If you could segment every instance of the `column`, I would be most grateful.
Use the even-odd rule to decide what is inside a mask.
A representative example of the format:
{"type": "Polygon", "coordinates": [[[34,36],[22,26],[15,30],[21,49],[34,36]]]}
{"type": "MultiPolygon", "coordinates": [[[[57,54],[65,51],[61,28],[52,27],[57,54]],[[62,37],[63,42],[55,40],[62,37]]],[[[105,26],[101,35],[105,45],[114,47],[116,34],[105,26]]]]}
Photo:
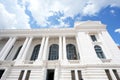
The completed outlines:
{"type": "Polygon", "coordinates": [[[54,80],[59,80],[59,68],[56,68],[55,71],[54,80]]]}
{"type": "Polygon", "coordinates": [[[62,37],[60,35],[59,40],[59,60],[62,60],[62,37]]]}
{"type": "Polygon", "coordinates": [[[46,37],[44,49],[43,54],[43,60],[46,60],[47,54],[47,49],[48,45],[49,37],[46,37]]]}
{"type": "Polygon", "coordinates": [[[28,43],[27,43],[25,48],[21,59],[24,60],[25,60],[26,56],[26,55],[31,44],[33,38],[31,36],[28,41],[28,43]]]}
{"type": "Polygon", "coordinates": [[[47,69],[44,67],[43,67],[41,75],[42,74],[41,78],[42,76],[42,79],[40,80],[46,80],[47,74],[47,69]]]}
{"type": "Polygon", "coordinates": [[[4,51],[5,51],[8,46],[10,43],[12,39],[12,37],[10,37],[8,41],[7,41],[5,45],[0,52],[0,56],[2,56],[4,51]]]}
{"type": "Polygon", "coordinates": [[[78,51],[79,54],[77,56],[79,55],[79,61],[81,59],[82,61],[81,57],[82,59],[82,53],[81,55],[82,51],[81,53],[81,47],[79,41],[78,36],[77,34],[76,39],[78,51]]]}
{"type": "Polygon", "coordinates": [[[78,73],[76,69],[75,72],[75,79],[78,80],[79,80],[78,77],[78,73]]]}
{"type": "Polygon", "coordinates": [[[29,38],[27,36],[26,40],[25,40],[23,45],[21,49],[17,58],[17,60],[18,60],[22,57],[24,49],[25,49],[26,45],[28,42],[29,38]]]}
{"type": "Polygon", "coordinates": [[[7,47],[3,53],[5,55],[2,55],[1,60],[4,60],[10,50],[14,44],[16,40],[16,37],[12,38],[12,39],[10,43],[9,43],[7,47]]]}
{"type": "Polygon", "coordinates": [[[66,38],[67,37],[63,36],[63,59],[66,60],[67,60],[67,56],[66,45],[66,38]]]}
{"type": "Polygon", "coordinates": [[[43,36],[41,44],[39,51],[38,58],[37,60],[41,60],[43,52],[45,40],[45,36],[44,38],[43,36]]]}

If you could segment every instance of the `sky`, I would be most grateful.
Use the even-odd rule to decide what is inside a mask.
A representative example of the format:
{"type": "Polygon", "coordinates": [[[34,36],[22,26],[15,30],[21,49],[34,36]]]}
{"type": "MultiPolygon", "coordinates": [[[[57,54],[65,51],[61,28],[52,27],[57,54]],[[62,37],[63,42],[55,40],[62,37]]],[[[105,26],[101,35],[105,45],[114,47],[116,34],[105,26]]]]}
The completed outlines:
{"type": "Polygon", "coordinates": [[[117,45],[120,45],[120,0],[0,0],[0,29],[29,29],[48,28],[69,28],[74,27],[74,23],[80,21],[88,21],[86,20],[100,21],[104,24],[107,25],[107,29],[110,34],[114,40],[117,45]]]}

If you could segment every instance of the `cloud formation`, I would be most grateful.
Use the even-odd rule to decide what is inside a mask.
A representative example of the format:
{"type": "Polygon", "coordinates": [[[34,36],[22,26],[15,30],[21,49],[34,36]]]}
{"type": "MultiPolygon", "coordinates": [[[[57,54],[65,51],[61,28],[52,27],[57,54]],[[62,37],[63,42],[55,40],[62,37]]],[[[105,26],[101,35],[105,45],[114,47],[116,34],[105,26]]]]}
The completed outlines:
{"type": "Polygon", "coordinates": [[[20,7],[17,2],[17,0],[12,1],[14,0],[1,0],[0,3],[0,29],[30,29],[29,20],[29,16],[25,14],[25,8],[24,7],[20,7]]]}
{"type": "MultiPolygon", "coordinates": [[[[59,20],[60,19],[61,19],[59,23],[61,24],[59,25],[63,24],[67,24],[63,21],[67,18],[70,17],[74,19],[75,16],[79,14],[80,14],[79,21],[82,17],[83,16],[93,16],[97,15],[97,13],[101,12],[99,11],[108,6],[115,7],[120,7],[120,1],[118,0],[108,0],[110,1],[104,0],[74,0],[76,1],[72,0],[34,0],[36,1],[30,0],[26,0],[27,3],[29,3],[29,7],[28,5],[30,12],[31,10],[32,15],[35,19],[39,25],[47,26],[45,25],[49,24],[48,18],[49,16],[53,16],[54,14],[54,13],[58,12],[63,13],[63,16],[60,16],[59,20]]],[[[55,26],[59,26],[58,23],[57,25],[53,25],[55,26]]],[[[63,25],[60,27],[65,26],[67,25],[63,25]]]]}
{"type": "Polygon", "coordinates": [[[33,17],[36,22],[36,24],[44,27],[48,26],[53,27],[69,27],[70,25],[70,23],[66,23],[65,20],[70,17],[71,19],[75,20],[79,19],[79,21],[82,17],[83,16],[94,16],[98,13],[104,8],[108,6],[113,7],[120,7],[120,1],[118,0],[13,0],[1,0],[0,3],[0,10],[1,8],[0,17],[1,17],[0,24],[0,28],[15,28],[19,29],[30,28],[30,15],[25,13],[26,7],[28,11],[31,12],[31,16],[33,17]],[[56,16],[55,12],[56,13],[59,13],[63,15],[57,15],[57,18],[53,20],[55,20],[55,22],[59,22],[56,24],[51,24],[51,22],[49,18],[52,16],[56,16]],[[81,15],[80,16],[76,18],[77,15],[81,15]]]}
{"type": "Polygon", "coordinates": [[[120,28],[119,28],[114,31],[120,33],[120,28]]]}

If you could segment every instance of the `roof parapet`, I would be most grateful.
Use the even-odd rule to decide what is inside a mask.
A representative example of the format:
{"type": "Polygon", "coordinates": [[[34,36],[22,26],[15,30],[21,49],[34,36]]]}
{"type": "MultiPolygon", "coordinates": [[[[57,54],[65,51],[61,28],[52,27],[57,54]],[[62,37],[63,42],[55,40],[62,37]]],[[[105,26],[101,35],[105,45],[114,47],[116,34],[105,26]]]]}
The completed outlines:
{"type": "Polygon", "coordinates": [[[75,26],[74,24],[75,29],[106,29],[106,25],[102,24],[101,21],[89,21],[91,20],[87,21],[75,22],[75,26]]]}

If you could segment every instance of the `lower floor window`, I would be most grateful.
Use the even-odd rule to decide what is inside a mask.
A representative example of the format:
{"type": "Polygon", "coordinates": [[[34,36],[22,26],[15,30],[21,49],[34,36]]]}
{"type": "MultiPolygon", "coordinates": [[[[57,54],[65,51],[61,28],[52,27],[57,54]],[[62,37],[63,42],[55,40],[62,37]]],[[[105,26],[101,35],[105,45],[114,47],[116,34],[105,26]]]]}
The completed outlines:
{"type": "Polygon", "coordinates": [[[5,71],[4,69],[0,69],[0,80],[2,78],[3,74],[5,71]]]}
{"type": "Polygon", "coordinates": [[[48,69],[47,72],[46,80],[54,80],[54,69],[48,69]]]}

